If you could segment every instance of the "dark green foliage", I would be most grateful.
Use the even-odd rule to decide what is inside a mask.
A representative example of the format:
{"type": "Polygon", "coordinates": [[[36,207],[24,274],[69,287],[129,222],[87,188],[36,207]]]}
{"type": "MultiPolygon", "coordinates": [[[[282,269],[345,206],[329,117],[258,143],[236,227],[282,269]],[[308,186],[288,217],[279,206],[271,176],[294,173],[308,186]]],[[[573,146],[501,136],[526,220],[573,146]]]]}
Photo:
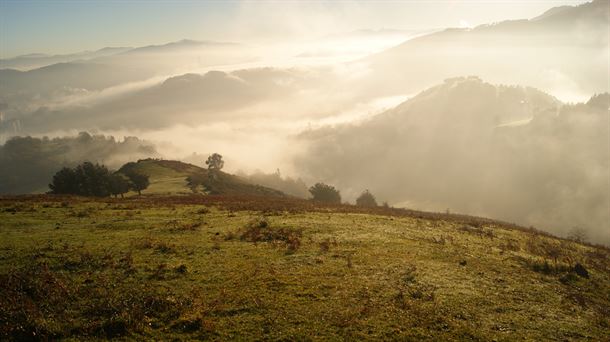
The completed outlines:
{"type": "Polygon", "coordinates": [[[206,161],[206,165],[208,165],[208,169],[211,170],[218,171],[222,169],[224,165],[224,162],[221,155],[217,153],[213,153],[206,161]]]}
{"type": "Polygon", "coordinates": [[[53,180],[49,187],[52,193],[57,194],[76,194],[78,191],[78,185],[76,181],[76,175],[74,170],[68,167],[64,167],[53,176],[53,180]]]}
{"type": "Polygon", "coordinates": [[[76,194],[86,196],[105,197],[110,195],[110,188],[109,183],[110,173],[104,165],[94,164],[86,162],[75,168],[76,179],[78,186],[78,193],[76,194]]]}
{"type": "Polygon", "coordinates": [[[315,185],[309,188],[309,191],[312,196],[314,201],[329,203],[340,203],[341,199],[340,192],[333,186],[322,183],[316,183],[315,185]]]}
{"type": "Polygon", "coordinates": [[[378,205],[374,196],[367,190],[366,190],[357,198],[356,203],[356,205],[366,207],[374,207],[378,206],[378,205]]]}
{"type": "Polygon", "coordinates": [[[309,191],[313,197],[313,200],[316,201],[328,203],[332,203],[341,204],[341,199],[340,192],[332,186],[322,183],[316,183],[314,186],[310,187],[309,191]]]}
{"type": "Polygon", "coordinates": [[[105,197],[110,195],[110,177],[111,175],[105,166],[86,162],[73,169],[65,168],[61,170],[53,177],[53,181],[49,186],[52,194],[74,194],[84,196],[105,197]]]}
{"type": "Polygon", "coordinates": [[[126,174],[127,178],[128,177],[132,184],[133,189],[138,192],[139,195],[141,195],[141,191],[147,189],[150,183],[148,175],[144,175],[144,174],[132,171],[126,174]]]}
{"type": "Polygon", "coordinates": [[[109,189],[110,193],[116,197],[117,195],[121,195],[121,197],[130,190],[131,184],[127,177],[119,173],[115,173],[109,176],[109,189]]]}
{"type": "Polygon", "coordinates": [[[34,192],[42,192],[49,183],[56,172],[63,167],[73,167],[86,160],[107,160],[126,155],[141,157],[158,155],[153,146],[146,142],[134,137],[127,137],[122,141],[117,141],[113,136],[91,135],[85,132],[80,132],[77,136],[52,138],[18,137],[10,137],[0,148],[0,194],[18,194],[34,192]]]}

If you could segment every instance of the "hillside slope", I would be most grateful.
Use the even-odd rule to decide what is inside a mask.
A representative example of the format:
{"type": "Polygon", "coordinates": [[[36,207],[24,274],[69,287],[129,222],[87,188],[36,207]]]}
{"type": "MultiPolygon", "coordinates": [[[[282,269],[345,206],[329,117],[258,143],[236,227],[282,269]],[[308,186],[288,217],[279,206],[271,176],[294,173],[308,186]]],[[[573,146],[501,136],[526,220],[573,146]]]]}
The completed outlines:
{"type": "Polygon", "coordinates": [[[550,92],[555,95],[575,101],[594,93],[609,91],[607,81],[610,13],[607,0],[597,0],[577,6],[568,6],[558,9],[552,9],[537,18],[520,20],[512,20],[470,28],[454,28],[413,39],[393,48],[359,61],[369,64],[371,71],[371,91],[393,89],[398,94],[415,92],[449,77],[460,75],[478,75],[489,81],[506,84],[527,84],[550,92]],[[579,63],[585,59],[589,63],[579,63]]]}
{"type": "Polygon", "coordinates": [[[565,236],[574,226],[589,230],[589,238],[596,243],[610,244],[610,192],[610,162],[608,114],[609,94],[600,94],[581,104],[563,104],[551,96],[533,88],[490,84],[476,77],[450,78],[422,92],[396,107],[358,124],[345,124],[306,132],[301,137],[310,149],[296,160],[296,166],[302,175],[338,186],[347,199],[355,198],[364,188],[395,205],[426,210],[443,211],[447,208],[453,211],[496,218],[543,229],[565,236]]]}
{"type": "Polygon", "coordinates": [[[150,186],[142,193],[147,194],[189,194],[193,192],[188,186],[186,178],[190,176],[197,176],[204,180],[202,191],[207,194],[216,195],[234,195],[275,196],[282,197],[286,195],[279,191],[266,187],[250,183],[244,178],[219,171],[213,180],[208,176],[208,170],[195,165],[172,160],[148,159],[144,159],[137,162],[127,163],[117,171],[123,173],[133,171],[150,176],[150,186]]]}
{"type": "Polygon", "coordinates": [[[515,229],[492,221],[461,217],[397,211],[365,211],[351,206],[322,207],[298,200],[252,200],[211,196],[150,197],[97,201],[79,198],[41,197],[0,199],[0,334],[2,340],[123,338],[141,340],[253,340],[481,340],[606,340],[610,319],[610,251],[544,235],[532,230],[515,229]],[[268,216],[260,217],[262,207],[268,216]]]}

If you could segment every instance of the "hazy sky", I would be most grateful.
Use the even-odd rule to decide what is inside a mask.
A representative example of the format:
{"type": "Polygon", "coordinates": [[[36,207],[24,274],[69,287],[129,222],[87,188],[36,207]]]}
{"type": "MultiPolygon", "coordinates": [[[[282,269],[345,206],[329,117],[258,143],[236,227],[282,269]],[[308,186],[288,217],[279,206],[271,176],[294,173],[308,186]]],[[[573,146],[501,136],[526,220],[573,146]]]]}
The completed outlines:
{"type": "Polygon", "coordinates": [[[421,0],[385,1],[171,1],[119,1],[115,0],[95,1],[56,1],[0,0],[0,57],[5,58],[17,55],[36,52],[54,54],[98,49],[107,46],[138,46],[163,43],[186,38],[200,40],[225,40],[255,43],[294,39],[309,39],[331,34],[343,33],[361,29],[424,29],[475,25],[510,19],[530,18],[540,14],[549,8],[562,5],[575,5],[586,1],[564,0],[464,0],[425,1],[421,0]]]}

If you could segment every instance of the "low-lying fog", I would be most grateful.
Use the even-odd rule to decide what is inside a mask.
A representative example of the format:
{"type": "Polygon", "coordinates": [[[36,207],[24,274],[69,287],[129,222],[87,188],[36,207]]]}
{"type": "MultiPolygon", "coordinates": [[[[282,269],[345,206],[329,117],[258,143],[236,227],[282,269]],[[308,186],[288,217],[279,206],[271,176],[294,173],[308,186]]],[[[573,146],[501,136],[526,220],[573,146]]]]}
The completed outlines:
{"type": "MultiPolygon", "coordinates": [[[[20,70],[0,69],[0,138],[4,144],[11,136],[57,137],[74,136],[83,131],[117,137],[134,136],[140,139],[126,144],[104,143],[105,148],[69,154],[61,150],[64,165],[87,158],[103,161],[115,168],[129,158],[151,155],[202,163],[207,154],[217,152],[224,156],[226,172],[276,172],[311,183],[322,181],[338,186],[345,201],[352,202],[365,189],[394,206],[482,215],[537,227],[565,236],[574,226],[588,231],[589,241],[610,244],[609,96],[593,96],[608,91],[608,14],[601,1],[528,20],[513,21],[474,28],[358,31],[302,41],[261,44],[181,41],[169,44],[62,58],[62,64],[36,65],[46,60],[2,60],[2,66],[20,70]]],[[[0,148],[0,162],[14,175],[31,166],[15,145],[0,148]]],[[[0,192],[43,191],[38,185],[18,187],[4,179],[0,192]]],[[[24,143],[28,149],[51,151],[44,141],[24,143]]],[[[66,140],[67,151],[80,144],[66,140]]]]}

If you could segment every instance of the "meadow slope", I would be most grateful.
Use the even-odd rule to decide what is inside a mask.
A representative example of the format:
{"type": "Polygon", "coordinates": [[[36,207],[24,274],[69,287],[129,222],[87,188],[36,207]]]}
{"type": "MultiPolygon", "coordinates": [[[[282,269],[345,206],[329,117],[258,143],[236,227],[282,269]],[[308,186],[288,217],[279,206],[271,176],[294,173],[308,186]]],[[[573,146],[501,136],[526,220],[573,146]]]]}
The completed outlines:
{"type": "Polygon", "coordinates": [[[0,340],[93,340],[111,338],[126,340],[444,340],[605,340],[610,324],[610,250],[556,238],[535,231],[487,219],[382,208],[366,209],[349,206],[324,206],[297,199],[212,196],[141,197],[96,200],[72,197],[31,196],[0,198],[0,340]]]}

